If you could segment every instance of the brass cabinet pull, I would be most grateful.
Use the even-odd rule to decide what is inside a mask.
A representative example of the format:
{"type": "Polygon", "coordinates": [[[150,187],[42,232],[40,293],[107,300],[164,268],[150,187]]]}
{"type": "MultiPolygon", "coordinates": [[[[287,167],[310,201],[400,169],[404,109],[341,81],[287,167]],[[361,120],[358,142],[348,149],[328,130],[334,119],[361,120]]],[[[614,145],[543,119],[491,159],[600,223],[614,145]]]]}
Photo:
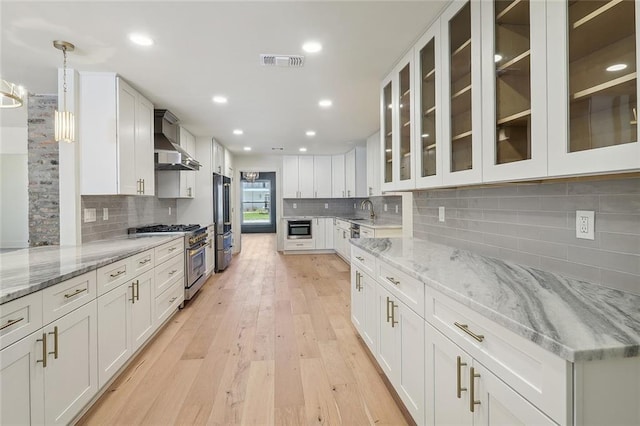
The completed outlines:
{"type": "Polygon", "coordinates": [[[356,260],[357,259],[362,262],[366,261],[365,260],[363,257],[357,256],[356,256],[356,260]]]}
{"type": "Polygon", "coordinates": [[[43,368],[46,368],[47,364],[47,348],[46,339],[47,335],[46,333],[42,333],[42,339],[38,339],[35,341],[42,342],[43,346],[42,349],[42,353],[43,359],[41,360],[36,360],[37,363],[41,363],[43,364],[43,368]]]}
{"type": "Polygon", "coordinates": [[[473,414],[475,405],[478,405],[482,402],[478,400],[475,400],[475,378],[479,378],[480,374],[476,373],[474,367],[470,367],[470,393],[469,406],[471,413],[472,411],[473,414]]]}
{"type": "Polygon", "coordinates": [[[386,279],[395,285],[399,285],[400,283],[400,281],[396,280],[392,277],[388,277],[387,275],[386,279]]]}
{"type": "Polygon", "coordinates": [[[386,297],[387,304],[386,307],[386,316],[387,314],[386,322],[388,323],[391,318],[389,311],[390,311],[389,308],[390,301],[389,297],[386,297]]]}
{"type": "Polygon", "coordinates": [[[178,248],[176,247],[171,247],[167,250],[170,252],[172,252],[176,250],[178,248]]]}
{"type": "Polygon", "coordinates": [[[169,300],[169,304],[173,303],[178,297],[176,297],[178,296],[174,297],[169,300]]]}
{"type": "Polygon", "coordinates": [[[167,274],[170,276],[174,274],[179,270],[175,269],[171,271],[167,274]]]}
{"type": "Polygon", "coordinates": [[[136,300],[140,301],[139,300],[139,280],[136,280],[135,284],[136,292],[136,300]]]}
{"type": "Polygon", "coordinates": [[[191,197],[192,197],[192,189],[190,186],[188,189],[188,196],[191,197]]]}
{"type": "Polygon", "coordinates": [[[54,337],[54,351],[52,352],[48,352],[48,354],[52,354],[54,355],[54,359],[58,359],[58,326],[55,326],[53,332],[49,332],[48,334],[52,334],[54,337]]]}
{"type": "Polygon", "coordinates": [[[125,271],[127,270],[120,270],[114,274],[110,274],[110,277],[114,278],[119,276],[127,272],[125,271]]]}
{"type": "Polygon", "coordinates": [[[467,365],[467,363],[461,361],[461,357],[457,355],[457,383],[456,387],[457,393],[457,398],[460,400],[462,391],[467,391],[467,388],[461,386],[461,367],[467,365]]]}
{"type": "Polygon", "coordinates": [[[79,294],[88,290],[87,288],[79,288],[81,289],[76,289],[75,292],[67,294],[64,294],[64,297],[67,299],[71,298],[79,294]]]}
{"type": "Polygon", "coordinates": [[[395,326],[395,324],[398,324],[398,321],[396,321],[395,316],[395,308],[398,308],[398,305],[397,305],[391,301],[391,324],[393,329],[395,326]]]}
{"type": "Polygon", "coordinates": [[[152,259],[148,258],[146,259],[145,259],[141,261],[139,261],[139,265],[144,265],[150,262],[151,260],[152,259]]]}
{"type": "Polygon", "coordinates": [[[0,327],[0,330],[3,330],[19,322],[24,320],[24,316],[20,318],[13,320],[14,319],[9,319],[7,323],[6,323],[0,327]]]}
{"type": "Polygon", "coordinates": [[[133,281],[131,284],[132,296],[133,297],[129,300],[133,303],[131,304],[135,304],[135,284],[133,281]]]}
{"type": "Polygon", "coordinates": [[[484,335],[480,335],[475,333],[470,330],[469,329],[467,324],[462,324],[454,321],[454,325],[472,337],[479,342],[483,342],[484,338],[484,335]]]}

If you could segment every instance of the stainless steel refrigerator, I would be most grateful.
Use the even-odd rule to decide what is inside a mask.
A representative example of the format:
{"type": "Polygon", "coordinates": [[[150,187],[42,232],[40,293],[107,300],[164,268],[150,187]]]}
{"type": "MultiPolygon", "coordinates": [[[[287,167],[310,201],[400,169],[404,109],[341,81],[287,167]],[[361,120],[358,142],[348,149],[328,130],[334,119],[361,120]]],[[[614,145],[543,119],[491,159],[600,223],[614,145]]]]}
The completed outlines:
{"type": "Polygon", "coordinates": [[[232,257],[232,235],[230,210],[230,191],[231,179],[218,174],[213,174],[213,207],[215,231],[215,272],[224,271],[230,264],[232,257]]]}

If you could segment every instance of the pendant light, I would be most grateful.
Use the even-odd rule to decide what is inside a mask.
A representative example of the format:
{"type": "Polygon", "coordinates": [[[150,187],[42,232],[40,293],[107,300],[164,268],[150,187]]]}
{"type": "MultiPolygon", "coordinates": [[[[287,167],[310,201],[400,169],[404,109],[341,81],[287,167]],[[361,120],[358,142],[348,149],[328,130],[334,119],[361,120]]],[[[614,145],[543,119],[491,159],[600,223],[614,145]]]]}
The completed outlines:
{"type": "Polygon", "coordinates": [[[8,80],[0,79],[0,108],[15,108],[19,107],[23,105],[23,99],[24,91],[23,87],[7,81],[8,80]]]}
{"type": "Polygon", "coordinates": [[[251,183],[256,181],[257,178],[258,180],[259,174],[258,172],[242,172],[242,176],[244,180],[251,183]]]}
{"type": "Polygon", "coordinates": [[[55,140],[70,143],[74,142],[75,138],[75,121],[73,113],[67,110],[66,98],[67,92],[66,70],[67,66],[67,52],[75,49],[74,45],[65,41],[55,40],[52,45],[63,52],[63,111],[55,110],[55,140]]]}

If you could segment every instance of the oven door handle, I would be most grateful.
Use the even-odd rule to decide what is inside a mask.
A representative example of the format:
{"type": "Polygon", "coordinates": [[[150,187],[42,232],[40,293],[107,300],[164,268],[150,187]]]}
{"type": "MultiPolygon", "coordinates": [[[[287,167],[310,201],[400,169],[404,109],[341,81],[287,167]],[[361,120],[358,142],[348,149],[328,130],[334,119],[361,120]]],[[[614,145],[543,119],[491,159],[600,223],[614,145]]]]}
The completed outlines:
{"type": "Polygon", "coordinates": [[[188,250],[188,255],[192,257],[197,255],[205,250],[206,245],[204,245],[196,249],[188,250]]]}

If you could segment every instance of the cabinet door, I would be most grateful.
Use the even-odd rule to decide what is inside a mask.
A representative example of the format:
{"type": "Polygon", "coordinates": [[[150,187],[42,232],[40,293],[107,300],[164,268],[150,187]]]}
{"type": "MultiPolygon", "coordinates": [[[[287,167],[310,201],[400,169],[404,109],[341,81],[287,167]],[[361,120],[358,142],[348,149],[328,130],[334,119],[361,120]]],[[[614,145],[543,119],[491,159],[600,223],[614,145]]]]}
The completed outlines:
{"type": "Polygon", "coordinates": [[[325,222],[323,218],[316,218],[312,220],[312,236],[315,243],[315,249],[326,249],[325,230],[325,222]]]}
{"type": "Polygon", "coordinates": [[[131,285],[123,284],[115,289],[97,298],[98,332],[98,378],[99,386],[103,387],[119,369],[123,366],[133,353],[131,346],[130,308],[132,296],[131,285]]]}
{"type": "Polygon", "coordinates": [[[93,397],[98,390],[97,355],[97,309],[96,300],[89,303],[64,316],[43,329],[47,334],[47,341],[49,352],[47,359],[47,366],[44,370],[44,389],[45,423],[68,424],[93,397]]]}
{"type": "Polygon", "coordinates": [[[424,424],[425,410],[424,406],[425,391],[424,393],[425,384],[424,373],[425,369],[424,358],[424,319],[409,308],[403,303],[394,298],[392,318],[398,321],[396,335],[397,341],[396,346],[399,352],[397,371],[397,382],[395,386],[401,398],[417,424],[424,424]]]}
{"type": "Polygon", "coordinates": [[[413,51],[410,51],[401,61],[396,71],[398,88],[395,98],[395,104],[399,105],[396,110],[398,123],[398,133],[397,144],[395,148],[398,170],[395,175],[396,181],[393,186],[397,189],[410,189],[415,187],[415,177],[413,159],[413,153],[414,123],[412,113],[414,106],[413,90],[414,84],[413,51]]]}
{"type": "Polygon", "coordinates": [[[139,276],[133,281],[135,292],[135,301],[130,305],[131,313],[131,325],[132,351],[134,352],[150,337],[154,330],[154,314],[153,316],[154,300],[153,282],[154,274],[153,270],[139,276]]]}
{"type": "Polygon", "coordinates": [[[482,64],[483,114],[483,181],[494,181],[541,177],[547,175],[547,134],[546,49],[546,2],[526,0],[495,0],[482,2],[482,40],[483,56],[482,64]]]}
{"type": "Polygon", "coordinates": [[[578,1],[547,1],[548,87],[549,100],[548,123],[548,157],[549,175],[553,176],[583,173],[597,173],[613,171],[636,170],[640,169],[640,142],[638,142],[637,107],[638,89],[637,85],[638,49],[638,18],[640,14],[640,2],[611,0],[598,2],[582,0],[578,1]]]}
{"type": "Polygon", "coordinates": [[[283,179],[282,198],[299,198],[298,179],[298,156],[283,156],[283,179]]]}
{"type": "Polygon", "coordinates": [[[367,187],[366,189],[367,196],[377,196],[381,195],[380,187],[379,160],[380,146],[380,132],[376,132],[376,133],[367,138],[366,149],[366,163],[367,167],[366,174],[367,187]]]}
{"type": "Polygon", "coordinates": [[[43,343],[42,331],[39,330],[0,351],[0,425],[13,425],[44,424],[44,411],[43,378],[44,370],[41,362],[43,358],[43,343]]]}
{"type": "Polygon", "coordinates": [[[345,154],[345,182],[346,198],[356,197],[356,158],[356,153],[355,148],[345,154]]]}
{"type": "Polygon", "coordinates": [[[314,156],[300,156],[298,159],[298,189],[300,198],[315,198],[314,185],[314,156]]]}
{"type": "Polygon", "coordinates": [[[397,346],[397,338],[396,333],[398,325],[398,317],[392,319],[393,306],[398,303],[394,297],[382,286],[378,284],[377,291],[377,301],[376,305],[378,309],[377,328],[378,342],[376,357],[379,363],[386,375],[393,384],[397,383],[396,377],[398,373],[397,368],[399,361],[399,349],[397,346]]]}
{"type": "Polygon", "coordinates": [[[377,294],[377,283],[372,277],[365,273],[362,273],[360,280],[360,287],[364,296],[363,305],[364,303],[364,311],[362,324],[362,328],[360,332],[363,339],[370,349],[372,353],[376,353],[376,346],[378,341],[377,334],[377,325],[379,313],[377,303],[378,303],[377,294]]]}
{"type": "Polygon", "coordinates": [[[136,180],[141,180],[141,195],[154,196],[155,192],[154,163],[154,139],[153,132],[154,108],[150,101],[138,94],[137,96],[135,122],[135,158],[136,180]]]}
{"type": "Polygon", "coordinates": [[[481,135],[481,89],[480,66],[481,53],[480,12],[480,2],[454,0],[441,16],[442,44],[442,71],[443,77],[442,112],[447,115],[443,118],[442,140],[443,144],[443,184],[448,185],[481,182],[481,135]]]}
{"type": "Polygon", "coordinates": [[[314,194],[314,198],[331,198],[332,190],[332,171],[331,166],[332,160],[332,156],[314,156],[314,185],[315,189],[314,194]]]}
{"type": "Polygon", "coordinates": [[[472,365],[472,359],[462,350],[429,324],[425,322],[425,381],[426,425],[471,425],[473,421],[472,414],[469,409],[469,370],[472,365]]]}
{"type": "Polygon", "coordinates": [[[396,135],[396,124],[394,124],[394,111],[397,107],[394,104],[394,88],[397,84],[395,81],[395,74],[393,73],[384,79],[381,85],[380,123],[381,127],[380,131],[381,137],[380,143],[381,149],[381,163],[380,168],[381,178],[381,191],[393,190],[394,174],[394,150],[396,135]]]}
{"type": "Polygon", "coordinates": [[[440,44],[441,33],[440,20],[437,20],[422,37],[417,43],[414,54],[415,73],[415,98],[414,119],[416,124],[415,133],[414,161],[417,188],[439,187],[442,183],[442,131],[441,127],[442,111],[441,93],[442,87],[441,42],[440,44]]]}
{"type": "MultiPolygon", "coordinates": [[[[185,171],[185,178],[186,182],[185,187],[186,196],[189,198],[195,198],[196,172],[190,171],[185,171]]],[[[196,144],[195,137],[191,133],[187,132],[187,152],[192,155],[195,155],[196,149],[196,144]]]]}
{"type": "Polygon", "coordinates": [[[365,299],[363,290],[361,284],[363,273],[353,265],[351,267],[351,320],[357,330],[362,337],[363,333],[363,325],[365,318],[365,299]]]}
{"type": "Polygon", "coordinates": [[[221,147],[219,143],[212,138],[212,159],[213,173],[222,174],[222,161],[223,163],[222,156],[221,147]]]}
{"type": "Polygon", "coordinates": [[[557,425],[554,422],[496,376],[477,362],[474,362],[475,381],[474,386],[474,400],[479,402],[474,408],[474,426],[517,425],[557,425]]]}
{"type": "Polygon", "coordinates": [[[345,183],[345,157],[343,153],[338,155],[332,155],[332,198],[345,198],[346,194],[345,183]]]}
{"type": "Polygon", "coordinates": [[[139,193],[140,187],[138,181],[140,179],[136,174],[136,162],[135,155],[136,147],[135,143],[136,129],[136,102],[137,92],[126,83],[121,78],[117,78],[117,129],[118,161],[117,165],[118,169],[118,193],[122,195],[135,195],[139,193]]]}
{"type": "Polygon", "coordinates": [[[325,219],[320,219],[324,221],[325,240],[325,249],[334,249],[334,228],[333,219],[331,218],[323,218],[325,219]]]}

